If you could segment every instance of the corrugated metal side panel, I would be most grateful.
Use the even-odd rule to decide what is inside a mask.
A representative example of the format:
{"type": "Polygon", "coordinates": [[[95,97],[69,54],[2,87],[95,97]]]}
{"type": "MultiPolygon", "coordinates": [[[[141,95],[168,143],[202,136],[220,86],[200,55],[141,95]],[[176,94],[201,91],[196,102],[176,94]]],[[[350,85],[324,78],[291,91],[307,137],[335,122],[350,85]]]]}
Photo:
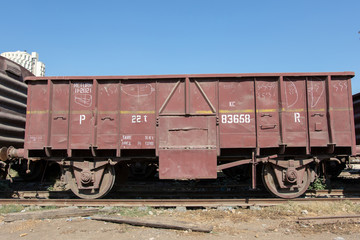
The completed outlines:
{"type": "Polygon", "coordinates": [[[34,76],[29,71],[17,64],[3,57],[0,57],[0,147],[5,146],[7,147],[12,146],[19,148],[23,147],[24,142],[25,122],[26,105],[27,95],[27,86],[24,82],[24,78],[28,76],[34,76]]]}
{"type": "Polygon", "coordinates": [[[353,101],[354,117],[355,125],[356,143],[358,145],[360,145],[360,93],[356,93],[358,94],[353,95],[353,101]]]}

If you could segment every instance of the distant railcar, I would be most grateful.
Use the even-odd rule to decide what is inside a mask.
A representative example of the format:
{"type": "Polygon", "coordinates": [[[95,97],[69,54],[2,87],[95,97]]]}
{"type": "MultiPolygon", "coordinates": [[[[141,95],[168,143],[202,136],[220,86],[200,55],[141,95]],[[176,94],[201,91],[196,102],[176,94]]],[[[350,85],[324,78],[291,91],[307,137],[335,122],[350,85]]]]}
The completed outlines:
{"type": "Polygon", "coordinates": [[[24,144],[25,121],[27,94],[27,86],[24,82],[24,78],[28,76],[34,76],[33,74],[21,66],[5,58],[0,56],[0,146],[10,147],[11,146],[18,148],[23,148],[24,144]]]}
{"type": "Polygon", "coordinates": [[[5,178],[7,174],[7,170],[8,164],[4,162],[7,158],[5,150],[10,147],[20,148],[24,148],[25,121],[27,94],[27,86],[24,82],[24,78],[28,76],[34,76],[33,74],[18,64],[10,60],[0,56],[0,148],[3,147],[0,152],[0,179],[5,178]]]}
{"type": "Polygon", "coordinates": [[[63,173],[73,192],[81,198],[97,198],[105,196],[113,187],[117,170],[122,166],[122,162],[130,163],[135,162],[158,166],[159,179],[215,179],[218,171],[231,169],[252,176],[252,187],[256,188],[256,173],[260,172],[265,186],[272,194],[284,198],[293,198],[302,195],[318,174],[319,166],[332,162],[342,165],[356,155],[356,148],[351,87],[352,72],[329,72],[323,73],[220,74],[191,75],[55,77],[27,77],[28,88],[25,145],[24,149],[13,149],[7,151],[8,157],[39,158],[58,162],[63,168],[63,173]]]}

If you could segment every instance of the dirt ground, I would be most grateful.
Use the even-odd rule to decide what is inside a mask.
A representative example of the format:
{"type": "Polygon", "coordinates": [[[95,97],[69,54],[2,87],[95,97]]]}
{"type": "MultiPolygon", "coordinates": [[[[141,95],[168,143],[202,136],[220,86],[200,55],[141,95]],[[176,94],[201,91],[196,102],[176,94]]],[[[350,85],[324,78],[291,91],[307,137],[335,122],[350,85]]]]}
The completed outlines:
{"type": "MultiPolygon", "coordinates": [[[[205,233],[134,226],[93,220],[83,217],[67,218],[48,220],[25,220],[7,223],[3,222],[0,216],[0,240],[25,239],[34,240],[43,239],[70,239],[74,240],[83,239],[103,239],[110,240],[115,239],[119,240],[132,239],[157,240],[188,239],[196,240],[203,239],[285,239],[313,239],[326,240],[331,239],[342,240],[360,239],[360,218],[347,223],[339,221],[331,224],[324,222],[306,222],[298,223],[298,217],[311,216],[351,215],[360,213],[360,208],[358,204],[348,202],[338,203],[322,203],[300,204],[290,202],[284,205],[264,208],[254,207],[250,209],[223,207],[216,209],[186,209],[182,208],[174,209],[134,208],[107,208],[110,216],[134,217],[161,221],[174,220],[184,221],[193,224],[212,225],[214,230],[210,233],[205,233]]],[[[24,209],[30,211],[35,209],[24,209]]]]}

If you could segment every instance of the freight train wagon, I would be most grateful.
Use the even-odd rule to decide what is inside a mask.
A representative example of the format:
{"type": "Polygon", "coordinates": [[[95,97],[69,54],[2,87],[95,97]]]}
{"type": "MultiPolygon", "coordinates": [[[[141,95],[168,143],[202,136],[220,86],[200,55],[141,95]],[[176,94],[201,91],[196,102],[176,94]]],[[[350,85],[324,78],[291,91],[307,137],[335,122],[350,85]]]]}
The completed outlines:
{"type": "Polygon", "coordinates": [[[76,195],[82,198],[97,198],[105,196],[113,187],[116,176],[121,177],[123,163],[141,162],[158,166],[159,179],[215,179],[220,170],[249,169],[253,188],[257,186],[256,181],[260,175],[265,186],[272,194],[284,198],[293,198],[302,195],[319,174],[321,168],[325,174],[329,171],[326,167],[330,163],[341,166],[350,161],[356,152],[351,83],[354,72],[329,72],[323,73],[220,74],[194,75],[125,76],[51,77],[27,77],[28,88],[25,145],[23,149],[10,148],[6,152],[7,158],[42,159],[59,163],[62,167],[63,177],[76,195]]]}
{"type": "MultiPolygon", "coordinates": [[[[28,76],[35,76],[23,67],[5,58],[0,56],[0,147],[8,147],[12,146],[16,148],[24,148],[25,119],[27,95],[27,86],[24,82],[24,78],[28,76]]],[[[6,175],[6,170],[7,164],[1,161],[0,162],[0,179],[6,175]]],[[[6,156],[2,155],[0,159],[6,159],[6,156]]]]}

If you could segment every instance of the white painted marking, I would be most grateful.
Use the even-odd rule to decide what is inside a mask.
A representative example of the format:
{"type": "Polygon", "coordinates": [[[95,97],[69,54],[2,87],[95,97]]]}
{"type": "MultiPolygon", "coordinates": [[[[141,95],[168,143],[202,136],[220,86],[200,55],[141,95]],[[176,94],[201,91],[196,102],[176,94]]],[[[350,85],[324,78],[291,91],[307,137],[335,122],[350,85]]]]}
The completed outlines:
{"type": "Polygon", "coordinates": [[[82,124],[82,120],[83,122],[86,118],[86,116],[84,115],[80,115],[80,125],[82,124]]]}
{"type": "Polygon", "coordinates": [[[294,119],[295,123],[298,122],[300,123],[300,113],[294,113],[294,119]]]}
{"type": "Polygon", "coordinates": [[[147,117],[149,116],[145,115],[143,116],[141,115],[132,115],[131,118],[131,122],[134,123],[138,123],[147,122],[147,117]]]}
{"type": "Polygon", "coordinates": [[[242,124],[243,123],[250,123],[251,119],[250,118],[250,114],[225,114],[221,116],[221,122],[226,124],[230,124],[234,123],[238,124],[238,123],[242,124]]]}

